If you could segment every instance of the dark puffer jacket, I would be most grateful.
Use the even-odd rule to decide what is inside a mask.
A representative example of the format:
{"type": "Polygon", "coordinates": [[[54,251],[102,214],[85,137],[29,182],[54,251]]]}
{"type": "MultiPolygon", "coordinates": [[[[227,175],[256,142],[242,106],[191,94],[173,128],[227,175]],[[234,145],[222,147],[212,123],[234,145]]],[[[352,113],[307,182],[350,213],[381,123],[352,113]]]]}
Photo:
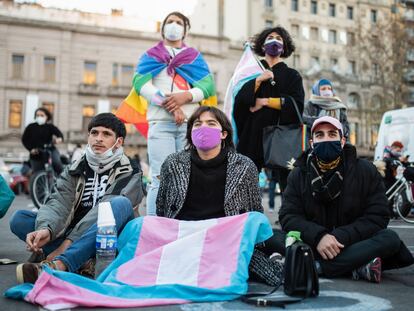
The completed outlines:
{"type": "Polygon", "coordinates": [[[389,220],[389,215],[383,182],[374,165],[366,160],[357,158],[355,147],[350,145],[344,145],[344,178],[341,195],[328,206],[323,205],[312,197],[310,179],[307,174],[306,165],[307,154],[303,154],[296,163],[297,167],[292,171],[288,179],[288,185],[284,195],[279,217],[283,230],[288,231],[295,230],[300,231],[305,242],[316,248],[321,238],[327,233],[334,235],[338,241],[347,246],[368,238],[377,232],[387,227],[389,220]]]}
{"type": "MultiPolygon", "coordinates": [[[[260,193],[258,186],[258,173],[255,165],[250,159],[233,151],[229,151],[227,155],[227,166],[224,201],[224,212],[226,216],[231,216],[240,214],[251,211],[263,212],[260,193]]],[[[188,189],[191,171],[191,160],[190,151],[183,151],[169,155],[161,167],[161,180],[156,203],[157,207],[157,216],[161,216],[171,218],[177,218],[184,204],[188,189]]],[[[249,267],[249,272],[261,280],[273,286],[280,286],[283,266],[276,261],[272,261],[262,252],[258,249],[255,249],[249,267]]]]}

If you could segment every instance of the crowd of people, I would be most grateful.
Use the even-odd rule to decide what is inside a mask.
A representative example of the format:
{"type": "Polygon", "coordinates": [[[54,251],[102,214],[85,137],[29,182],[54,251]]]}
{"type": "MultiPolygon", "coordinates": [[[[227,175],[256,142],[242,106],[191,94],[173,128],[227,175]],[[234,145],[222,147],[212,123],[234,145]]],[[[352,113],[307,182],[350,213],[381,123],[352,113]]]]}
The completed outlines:
{"type": "MultiPolygon", "coordinates": [[[[139,61],[133,83],[134,91],[147,101],[148,139],[148,155],[151,177],[147,197],[147,215],[194,221],[237,215],[253,211],[263,212],[262,198],[258,183],[259,171],[264,168],[262,134],[265,126],[299,124],[296,109],[302,114],[308,131],[309,148],[296,159],[292,171],[285,167],[267,167],[271,181],[280,183],[282,202],[279,212],[281,230],[276,230],[271,238],[255,248],[249,267],[250,277],[272,285],[282,272],[283,264],[271,258],[274,253],[285,254],[284,240],[288,231],[300,231],[302,240],[314,250],[318,273],[327,277],[346,276],[380,283],[383,270],[404,267],[414,263],[412,255],[396,233],[387,227],[390,218],[383,180],[373,164],[357,157],[356,148],[348,142],[349,130],[345,105],[336,94],[332,82],[321,78],[312,88],[312,95],[306,104],[301,74],[284,62],[296,49],[288,32],[280,26],[264,30],[255,36],[252,45],[263,72],[245,83],[235,96],[234,107],[235,132],[230,120],[216,105],[214,84],[206,63],[199,52],[183,43],[190,28],[190,19],[178,12],[171,12],[161,24],[161,41],[143,54],[139,61]],[[197,75],[204,70],[205,74],[202,82],[197,75]],[[236,145],[233,139],[236,133],[238,140],[236,145]]],[[[60,175],[46,204],[36,213],[24,210],[16,211],[10,219],[10,229],[33,252],[28,262],[17,266],[18,282],[35,282],[45,264],[54,269],[92,275],[96,231],[97,203],[107,201],[111,202],[118,232],[134,217],[133,208],[143,200],[145,191],[138,160],[131,161],[122,150],[126,134],[125,125],[112,113],[103,113],[95,116],[89,124],[87,146],[60,175]]],[[[32,167],[38,170],[40,150],[55,138],[56,144],[63,139],[62,133],[51,123],[51,114],[40,107],[36,112],[36,122],[29,125],[23,135],[24,146],[29,150],[32,167]]],[[[403,162],[400,142],[391,145],[387,159],[398,157],[403,162]]],[[[57,149],[51,148],[57,172],[61,171],[57,149]]]]}

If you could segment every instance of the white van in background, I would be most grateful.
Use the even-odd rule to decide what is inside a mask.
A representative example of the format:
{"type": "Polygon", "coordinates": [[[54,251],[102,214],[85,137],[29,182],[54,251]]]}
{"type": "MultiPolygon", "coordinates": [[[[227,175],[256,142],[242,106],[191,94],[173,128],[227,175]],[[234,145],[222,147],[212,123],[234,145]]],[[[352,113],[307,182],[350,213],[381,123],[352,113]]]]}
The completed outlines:
{"type": "Polygon", "coordinates": [[[385,146],[390,146],[395,141],[400,141],[404,146],[403,154],[410,155],[409,161],[414,161],[414,107],[410,108],[407,108],[389,111],[385,112],[383,116],[379,130],[377,143],[375,150],[374,160],[382,159],[385,146]]]}

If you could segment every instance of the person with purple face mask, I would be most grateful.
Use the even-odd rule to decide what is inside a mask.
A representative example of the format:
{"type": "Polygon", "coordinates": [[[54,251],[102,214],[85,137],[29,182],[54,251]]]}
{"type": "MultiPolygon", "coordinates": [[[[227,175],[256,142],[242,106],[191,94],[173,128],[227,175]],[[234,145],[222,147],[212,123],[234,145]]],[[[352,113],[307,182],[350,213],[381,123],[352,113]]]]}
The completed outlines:
{"type": "MultiPolygon", "coordinates": [[[[236,215],[252,211],[263,212],[258,184],[258,172],[256,167],[250,159],[235,152],[233,141],[233,133],[230,121],[222,111],[216,108],[204,106],[197,109],[188,120],[186,139],[187,139],[187,148],[183,151],[169,155],[161,167],[160,186],[156,202],[156,211],[158,216],[191,221],[209,219],[236,215]]],[[[272,286],[276,286],[283,267],[279,263],[271,261],[268,256],[259,249],[255,249],[249,268],[251,276],[272,286]]]]}
{"type": "MultiPolygon", "coordinates": [[[[295,46],[288,32],[282,27],[278,27],[266,29],[254,37],[253,44],[253,51],[259,56],[264,58],[260,61],[265,70],[260,76],[245,83],[238,93],[235,98],[233,115],[236,123],[238,141],[237,151],[253,160],[259,171],[264,167],[262,139],[263,128],[278,124],[285,125],[299,123],[298,117],[292,99],[294,99],[301,115],[303,111],[304,94],[302,78],[297,71],[287,66],[284,60],[294,52],[295,46]]],[[[284,189],[289,171],[283,167],[276,170],[282,192],[284,189]]]]}
{"type": "Polygon", "coordinates": [[[305,105],[303,115],[304,122],[307,124],[309,134],[313,123],[317,118],[324,116],[331,116],[339,120],[343,127],[344,131],[344,135],[347,139],[349,135],[349,125],[346,112],[347,108],[346,106],[336,94],[334,91],[333,86],[331,81],[327,79],[320,79],[313,85],[312,90],[312,94],[309,100],[305,105]]]}

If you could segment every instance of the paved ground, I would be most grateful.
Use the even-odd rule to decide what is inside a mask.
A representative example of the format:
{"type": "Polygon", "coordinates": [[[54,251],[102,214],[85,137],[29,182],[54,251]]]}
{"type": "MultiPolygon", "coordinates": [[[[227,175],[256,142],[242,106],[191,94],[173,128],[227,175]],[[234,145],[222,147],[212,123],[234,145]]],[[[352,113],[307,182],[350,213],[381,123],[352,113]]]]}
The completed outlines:
{"type": "MultiPolygon", "coordinates": [[[[360,281],[353,281],[349,279],[337,279],[333,280],[321,279],[321,292],[319,297],[315,299],[308,299],[298,304],[287,306],[286,309],[295,310],[370,310],[386,310],[390,309],[403,310],[414,310],[414,300],[412,296],[414,292],[414,266],[404,269],[384,272],[383,282],[379,285],[360,281]]],[[[8,213],[0,222],[0,258],[9,258],[21,262],[26,260],[29,255],[25,250],[24,244],[11,234],[8,227],[8,218],[15,209],[27,209],[30,202],[25,196],[17,197],[8,213]]],[[[219,310],[250,310],[254,308],[239,301],[184,305],[153,308],[140,308],[146,310],[173,310],[196,311],[219,310]]],[[[413,253],[414,251],[414,225],[406,224],[400,221],[392,221],[390,227],[397,231],[413,253]]],[[[15,275],[15,265],[0,265],[0,293],[16,284],[15,275]]],[[[15,301],[0,297],[0,310],[36,310],[40,308],[24,302],[15,301]]],[[[271,289],[260,284],[251,284],[252,290],[264,290],[271,289]]],[[[267,213],[273,224],[276,219],[276,213],[267,213]]],[[[265,197],[263,205],[267,206],[267,197],[265,197]]]]}

